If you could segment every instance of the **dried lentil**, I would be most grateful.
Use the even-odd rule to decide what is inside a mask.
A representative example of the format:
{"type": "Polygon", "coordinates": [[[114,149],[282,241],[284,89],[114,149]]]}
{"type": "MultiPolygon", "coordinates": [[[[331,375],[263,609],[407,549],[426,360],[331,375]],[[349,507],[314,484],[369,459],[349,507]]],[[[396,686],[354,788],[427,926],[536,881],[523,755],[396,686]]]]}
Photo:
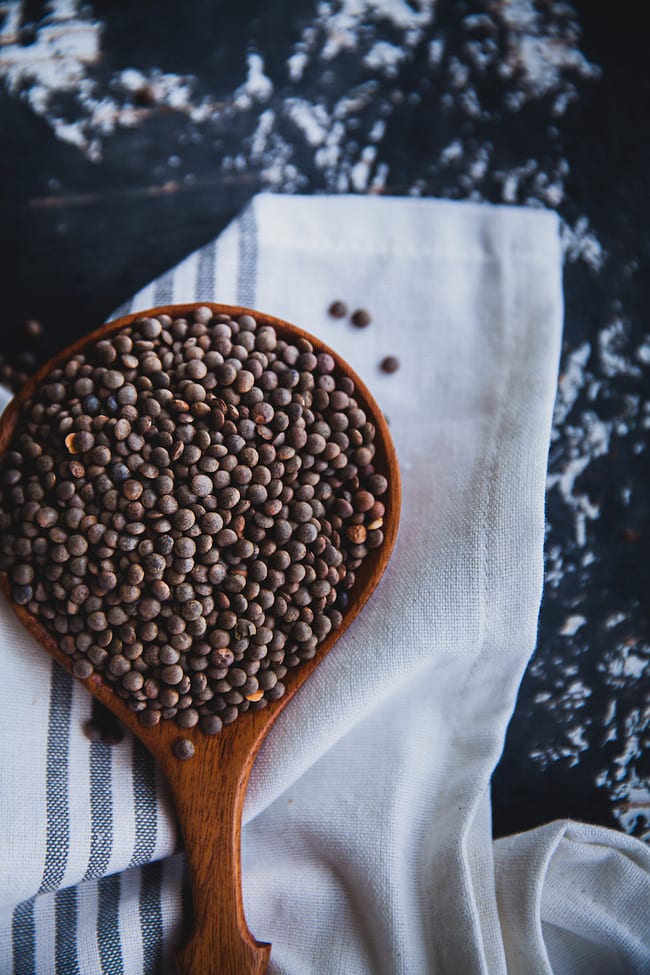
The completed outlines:
{"type": "Polygon", "coordinates": [[[348,310],[346,304],[340,300],[334,300],[329,307],[328,312],[331,317],[338,318],[342,318],[346,316],[348,310]]]}
{"type": "Polygon", "coordinates": [[[399,360],[394,356],[386,356],[381,360],[380,365],[380,369],[387,374],[391,374],[395,372],[399,369],[399,360]]]}
{"type": "Polygon", "coordinates": [[[358,328],[363,328],[368,326],[371,322],[371,317],[368,311],[364,309],[357,309],[351,316],[351,323],[358,328]]]}
{"type": "MultiPolygon", "coordinates": [[[[375,430],[356,400],[353,380],[338,374],[334,359],[302,338],[289,342],[250,315],[234,320],[202,308],[190,319],[149,318],[140,320],[79,353],[47,377],[24,407],[12,443],[0,466],[1,567],[10,571],[14,597],[56,635],[78,678],[101,674],[147,727],[166,719],[213,736],[244,712],[283,697],[287,670],[314,656],[318,644],[339,627],[358,570],[369,549],[381,546],[386,478],[374,470],[375,430]]],[[[173,749],[178,758],[190,758],[195,751],[189,739],[179,739],[173,749]]],[[[352,317],[360,328],[371,319],[361,309],[352,317]]],[[[347,310],[334,302],[329,313],[341,317],[347,310]]]]}
{"type": "Polygon", "coordinates": [[[178,739],[173,746],[173,750],[176,757],[181,760],[187,760],[193,757],[195,753],[195,747],[189,739],[178,739]]]}

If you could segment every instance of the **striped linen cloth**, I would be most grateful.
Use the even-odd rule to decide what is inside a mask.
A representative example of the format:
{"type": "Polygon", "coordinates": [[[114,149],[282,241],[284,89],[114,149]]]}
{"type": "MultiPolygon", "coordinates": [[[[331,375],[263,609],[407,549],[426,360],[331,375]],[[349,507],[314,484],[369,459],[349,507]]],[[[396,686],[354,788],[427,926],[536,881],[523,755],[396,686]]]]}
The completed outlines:
{"type": "MultiPolygon", "coordinates": [[[[243,843],[244,898],[249,926],[259,939],[273,942],[271,973],[289,975],[423,975],[427,973],[642,972],[649,958],[642,911],[650,866],[643,846],[624,836],[566,822],[492,845],[488,788],[523,671],[534,647],[542,578],[544,481],[561,327],[561,266],[556,219],[549,213],[421,200],[262,196],[215,240],[141,291],[120,312],[191,300],[216,300],[260,309],[300,324],[334,346],[371,386],[392,424],[404,480],[403,516],[396,552],[380,588],[360,617],[285,711],[260,752],[247,797],[243,843]],[[363,332],[327,318],[326,309],[335,297],[370,309],[375,322],[363,332]],[[386,377],[376,366],[387,353],[400,356],[401,371],[386,377]]],[[[3,605],[0,610],[0,975],[156,975],[173,972],[173,949],[183,938],[190,912],[188,878],[166,789],[146,751],[129,736],[113,747],[83,737],[91,703],[84,689],[48,659],[3,605]]]]}

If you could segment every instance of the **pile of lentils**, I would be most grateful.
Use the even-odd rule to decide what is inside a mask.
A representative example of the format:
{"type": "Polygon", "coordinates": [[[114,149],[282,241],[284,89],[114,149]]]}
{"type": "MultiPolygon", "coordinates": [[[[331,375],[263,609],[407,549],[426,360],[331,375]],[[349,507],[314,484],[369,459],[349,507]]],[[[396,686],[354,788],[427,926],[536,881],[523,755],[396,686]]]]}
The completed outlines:
{"type": "Polygon", "coordinates": [[[248,709],[261,709],[284,695],[287,671],[314,656],[320,643],[341,624],[355,575],[370,551],[382,545],[386,478],[374,470],[375,428],[356,401],[354,381],[339,372],[331,354],[316,350],[306,338],[287,339],[248,314],[235,319],[202,306],[189,317],[144,317],[79,352],[45,378],[23,409],[0,471],[0,567],[9,572],[14,600],[41,620],[73,662],[73,673],[81,679],[99,673],[147,727],[172,718],[183,729],[196,726],[213,735],[248,709]]]}

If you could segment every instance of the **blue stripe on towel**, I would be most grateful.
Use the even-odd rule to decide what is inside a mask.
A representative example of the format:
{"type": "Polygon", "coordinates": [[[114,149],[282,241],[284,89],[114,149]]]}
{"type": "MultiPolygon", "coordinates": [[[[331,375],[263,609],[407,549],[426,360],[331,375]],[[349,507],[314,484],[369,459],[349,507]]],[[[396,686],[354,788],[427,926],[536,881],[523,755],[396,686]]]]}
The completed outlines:
{"type": "Polygon", "coordinates": [[[195,291],[195,299],[198,301],[215,301],[215,292],[216,278],[215,271],[216,249],[216,240],[214,240],[199,252],[197,276],[195,291]]]}
{"type": "Polygon", "coordinates": [[[112,787],[112,747],[100,741],[96,741],[91,744],[90,753],[90,794],[91,816],[91,843],[88,865],[83,879],[86,880],[103,876],[110,860],[113,842],[113,810],[112,787]]]}
{"type": "Polygon", "coordinates": [[[154,307],[168,305],[173,301],[174,270],[165,273],[156,283],[154,290],[153,297],[154,307]]]}
{"type": "Polygon", "coordinates": [[[192,887],[191,874],[186,856],[181,853],[181,902],[183,911],[184,923],[184,939],[189,938],[193,915],[193,908],[192,887]]]}
{"type": "Polygon", "coordinates": [[[77,926],[78,920],[77,891],[73,886],[57,892],[55,896],[55,946],[56,972],[65,975],[79,975],[79,967],[77,950],[78,936],[77,926]]]}
{"type": "Polygon", "coordinates": [[[162,968],[163,936],[163,923],[161,899],[162,883],[162,863],[158,861],[149,865],[141,871],[141,886],[139,908],[140,923],[143,949],[143,975],[158,975],[162,968]]]}
{"type": "Polygon", "coordinates": [[[98,945],[103,975],[123,975],[124,967],[121,943],[119,921],[120,887],[120,875],[116,874],[100,880],[98,884],[99,905],[98,909],[97,926],[98,945]]]}
{"type": "Polygon", "coordinates": [[[258,249],[257,242],[257,225],[254,208],[252,202],[245,210],[239,222],[239,253],[238,292],[238,301],[243,307],[255,308],[256,282],[258,249]]]}
{"type": "Polygon", "coordinates": [[[135,838],[133,854],[129,866],[143,865],[151,862],[157,839],[157,806],[155,766],[153,760],[142,744],[134,738],[132,754],[135,825],[135,838]]]}
{"type": "Polygon", "coordinates": [[[52,665],[47,748],[46,789],[46,809],[47,821],[45,862],[40,891],[52,891],[60,887],[66,868],[70,844],[68,752],[72,690],[72,677],[53,660],[52,665]]]}
{"type": "Polygon", "coordinates": [[[35,923],[34,912],[35,896],[17,906],[13,911],[12,922],[13,975],[34,975],[35,969],[35,923]]]}

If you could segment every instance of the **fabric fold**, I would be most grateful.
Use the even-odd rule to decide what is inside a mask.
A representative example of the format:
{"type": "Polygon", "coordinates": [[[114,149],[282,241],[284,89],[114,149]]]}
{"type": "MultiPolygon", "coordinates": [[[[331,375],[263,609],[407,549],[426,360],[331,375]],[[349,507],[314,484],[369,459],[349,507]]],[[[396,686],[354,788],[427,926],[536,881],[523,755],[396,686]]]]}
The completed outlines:
{"type": "Polygon", "coordinates": [[[648,919],[650,915],[650,851],[641,843],[626,835],[605,828],[567,821],[556,821],[534,830],[499,840],[495,844],[497,896],[508,963],[508,972],[517,975],[531,972],[531,964],[542,975],[563,972],[585,975],[639,975],[648,971],[650,956],[648,919]]]}

